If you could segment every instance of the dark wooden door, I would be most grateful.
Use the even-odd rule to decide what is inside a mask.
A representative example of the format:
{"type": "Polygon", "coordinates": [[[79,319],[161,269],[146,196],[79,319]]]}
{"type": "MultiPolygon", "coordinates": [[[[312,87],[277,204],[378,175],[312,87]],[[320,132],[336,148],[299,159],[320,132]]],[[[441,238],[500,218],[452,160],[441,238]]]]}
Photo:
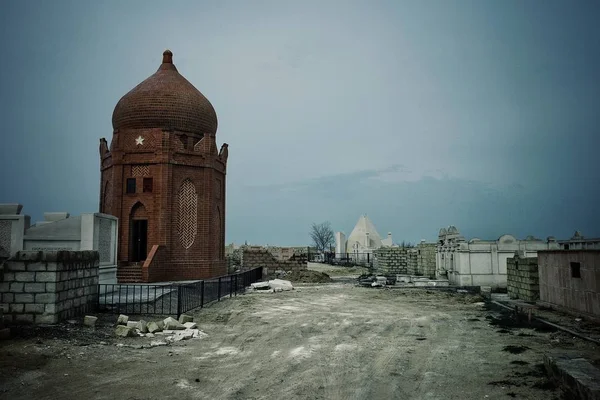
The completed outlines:
{"type": "Polygon", "coordinates": [[[148,220],[132,220],[132,231],[131,252],[132,250],[131,259],[132,262],[137,262],[144,261],[147,256],[147,236],[148,220]]]}

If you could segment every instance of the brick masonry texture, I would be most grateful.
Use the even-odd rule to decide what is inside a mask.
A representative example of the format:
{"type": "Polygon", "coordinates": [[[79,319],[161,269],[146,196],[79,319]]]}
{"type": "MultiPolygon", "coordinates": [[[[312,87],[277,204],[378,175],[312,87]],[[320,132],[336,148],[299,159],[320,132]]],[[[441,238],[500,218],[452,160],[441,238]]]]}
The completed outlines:
{"type": "Polygon", "coordinates": [[[376,274],[386,276],[394,276],[398,274],[408,274],[408,249],[399,247],[383,247],[373,252],[374,256],[374,267],[376,274]]]}
{"type": "Polygon", "coordinates": [[[249,249],[242,249],[241,254],[241,266],[243,271],[261,267],[266,275],[278,270],[283,270],[289,272],[298,271],[307,269],[308,258],[304,255],[294,255],[288,260],[282,261],[275,258],[269,250],[263,249],[259,250],[249,249]]]}
{"type": "Polygon", "coordinates": [[[507,288],[508,294],[511,299],[518,299],[533,302],[539,299],[540,292],[538,262],[538,259],[534,257],[530,258],[521,258],[516,256],[507,260],[507,288]]]}
{"type": "Polygon", "coordinates": [[[174,280],[206,279],[228,274],[225,256],[225,194],[228,145],[224,144],[219,151],[216,144],[217,117],[211,103],[181,75],[172,63],[172,55],[165,53],[163,62],[158,72],[147,79],[122,98],[116,106],[113,116],[113,137],[109,148],[105,139],[100,140],[101,177],[100,211],[119,218],[118,282],[152,282],[174,280]],[[139,263],[132,263],[130,248],[130,225],[135,218],[148,220],[147,259],[139,263]],[[189,208],[181,207],[180,191],[187,180],[192,183],[195,194],[196,213],[185,213],[189,208]],[[128,177],[136,180],[136,193],[126,193],[126,184],[128,177]],[[143,192],[144,178],[152,178],[152,192],[143,192]],[[182,226],[195,231],[195,235],[182,235],[182,226]],[[190,240],[182,241],[182,236],[194,238],[190,246],[190,240]],[[136,140],[139,136],[144,139],[141,145],[136,140]],[[186,224],[178,223],[185,218],[186,224]]]}
{"type": "Polygon", "coordinates": [[[4,321],[11,323],[25,323],[50,324],[85,314],[94,311],[97,300],[99,261],[99,253],[94,251],[67,252],[69,251],[48,252],[20,251],[5,263],[3,280],[0,284],[0,291],[4,321]]]}

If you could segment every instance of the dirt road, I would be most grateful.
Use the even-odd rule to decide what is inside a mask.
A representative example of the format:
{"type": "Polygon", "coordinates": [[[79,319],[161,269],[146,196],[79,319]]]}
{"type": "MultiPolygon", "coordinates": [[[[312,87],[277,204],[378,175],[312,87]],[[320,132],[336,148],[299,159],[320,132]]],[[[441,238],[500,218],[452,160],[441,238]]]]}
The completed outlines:
{"type": "Polygon", "coordinates": [[[469,296],[427,292],[423,290],[381,290],[355,287],[349,283],[299,287],[296,291],[272,294],[252,293],[223,301],[197,313],[194,317],[208,337],[181,342],[167,347],[135,349],[116,345],[148,344],[147,338],[116,339],[102,336],[112,330],[107,326],[83,340],[69,342],[63,338],[26,339],[6,342],[0,346],[1,374],[0,391],[2,397],[14,399],[246,399],[549,399],[558,398],[548,385],[539,368],[544,350],[557,346],[593,351],[589,345],[558,333],[504,327],[490,324],[494,311],[486,310],[469,296]]]}

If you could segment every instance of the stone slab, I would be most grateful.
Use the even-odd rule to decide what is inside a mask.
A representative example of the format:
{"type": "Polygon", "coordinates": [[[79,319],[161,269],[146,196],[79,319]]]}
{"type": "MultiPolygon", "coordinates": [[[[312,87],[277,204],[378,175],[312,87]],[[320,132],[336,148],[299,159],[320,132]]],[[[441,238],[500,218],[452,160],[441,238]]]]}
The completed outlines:
{"type": "Polygon", "coordinates": [[[587,400],[600,400],[600,370],[587,361],[581,354],[575,351],[555,351],[544,354],[544,364],[550,377],[559,383],[561,388],[568,398],[587,400]]]}

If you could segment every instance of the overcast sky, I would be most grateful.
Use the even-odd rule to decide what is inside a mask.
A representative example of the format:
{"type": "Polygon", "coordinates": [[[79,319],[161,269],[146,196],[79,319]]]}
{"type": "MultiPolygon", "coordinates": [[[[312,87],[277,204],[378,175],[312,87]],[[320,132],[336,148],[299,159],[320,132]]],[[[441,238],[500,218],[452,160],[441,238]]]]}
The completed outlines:
{"type": "Polygon", "coordinates": [[[175,66],[214,104],[220,122],[216,141],[229,143],[226,222],[227,242],[284,245],[306,245],[311,222],[330,221],[335,229],[349,233],[361,214],[368,214],[382,236],[391,230],[395,241],[435,240],[440,227],[455,224],[467,238],[495,239],[503,234],[568,237],[578,228],[587,236],[600,236],[600,127],[600,2],[592,1],[433,0],[429,1],[240,1],[4,1],[0,15],[0,115],[3,122],[0,149],[0,203],[19,202],[35,222],[46,211],[69,211],[72,215],[99,210],[99,138],[112,138],[111,114],[119,98],[158,69],[164,49],[173,50],[175,66]]]}

